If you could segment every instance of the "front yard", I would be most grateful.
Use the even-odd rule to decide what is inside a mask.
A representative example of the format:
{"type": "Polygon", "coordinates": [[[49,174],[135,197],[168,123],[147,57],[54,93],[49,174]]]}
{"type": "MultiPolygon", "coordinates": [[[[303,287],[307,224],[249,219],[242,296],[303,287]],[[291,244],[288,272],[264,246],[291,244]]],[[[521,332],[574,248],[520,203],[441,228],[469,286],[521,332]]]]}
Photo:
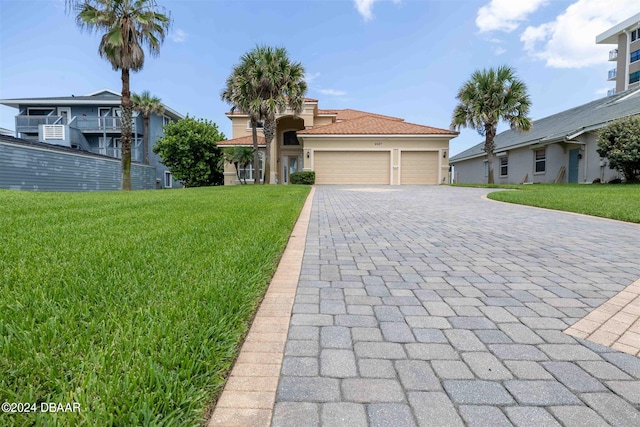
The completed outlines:
{"type": "Polygon", "coordinates": [[[199,425],[219,390],[284,248],[310,188],[296,186],[239,186],[166,191],[60,194],[0,191],[0,402],[43,403],[81,404],[79,413],[0,414],[1,425],[199,425]]]}
{"type": "Polygon", "coordinates": [[[497,191],[489,194],[487,198],[506,202],[547,208],[578,213],[636,223],[640,223],[640,184],[629,185],[597,184],[588,185],[570,184],[536,184],[532,185],[457,185],[479,187],[516,189],[522,191],[497,191]]]}

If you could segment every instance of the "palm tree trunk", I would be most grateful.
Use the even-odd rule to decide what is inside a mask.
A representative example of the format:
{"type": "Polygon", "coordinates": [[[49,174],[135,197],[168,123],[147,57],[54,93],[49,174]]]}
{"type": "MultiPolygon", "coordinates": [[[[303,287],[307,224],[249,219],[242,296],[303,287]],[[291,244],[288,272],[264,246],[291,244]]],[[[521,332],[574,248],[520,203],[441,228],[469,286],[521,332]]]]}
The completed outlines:
{"type": "Polygon", "coordinates": [[[130,95],[130,88],[129,69],[122,69],[121,79],[122,81],[122,116],[121,143],[122,147],[121,152],[122,180],[122,184],[121,189],[127,191],[132,190],[131,177],[131,144],[132,122],[132,103],[130,95]]]}
{"type": "Polygon", "coordinates": [[[257,120],[251,118],[252,135],[253,149],[254,161],[253,159],[254,180],[254,184],[260,184],[259,161],[258,139],[257,134],[257,120]]]}
{"type": "Polygon", "coordinates": [[[264,126],[265,144],[266,148],[265,163],[264,170],[265,168],[265,174],[264,183],[269,185],[270,181],[270,173],[271,143],[274,137],[276,125],[275,117],[270,117],[266,118],[265,117],[264,126]]]}
{"type": "Polygon", "coordinates": [[[144,122],[144,133],[143,140],[144,148],[143,146],[144,152],[144,160],[146,165],[149,165],[149,115],[145,115],[143,116],[144,122]]]}
{"type": "Polygon", "coordinates": [[[495,147],[494,140],[496,132],[496,128],[489,124],[485,126],[485,144],[484,149],[487,153],[488,169],[488,184],[494,184],[494,153],[495,147]]]}

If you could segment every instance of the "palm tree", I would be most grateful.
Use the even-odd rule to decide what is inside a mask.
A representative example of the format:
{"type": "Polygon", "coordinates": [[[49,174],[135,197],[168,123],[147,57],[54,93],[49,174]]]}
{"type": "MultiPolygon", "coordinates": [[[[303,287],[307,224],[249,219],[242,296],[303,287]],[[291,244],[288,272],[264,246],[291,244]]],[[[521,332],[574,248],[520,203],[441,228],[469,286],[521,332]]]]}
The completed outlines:
{"type": "Polygon", "coordinates": [[[156,0],[66,0],[67,6],[77,12],[76,21],[80,28],[92,32],[103,32],[98,51],[100,56],[110,62],[114,70],[121,70],[122,89],[121,93],[122,111],[122,190],[131,190],[131,171],[132,104],[130,90],[130,71],[139,71],[143,67],[145,57],[143,48],[145,44],[152,56],[157,56],[162,43],[171,23],[170,13],[160,13],[156,0]]]}
{"type": "Polygon", "coordinates": [[[242,56],[239,64],[235,65],[230,75],[227,79],[225,88],[221,94],[221,99],[232,105],[231,111],[232,113],[237,109],[249,115],[251,125],[252,135],[254,174],[254,184],[260,184],[257,126],[262,114],[259,103],[256,105],[255,100],[259,99],[257,91],[258,87],[254,79],[256,65],[255,58],[247,52],[242,56]]]}
{"type": "Polygon", "coordinates": [[[144,160],[145,164],[149,165],[149,119],[152,113],[160,115],[164,113],[164,108],[160,98],[151,95],[150,91],[146,90],[139,95],[135,93],[131,96],[133,109],[143,115],[144,127],[144,142],[143,140],[144,160]]]}
{"type": "Polygon", "coordinates": [[[254,150],[257,150],[257,134],[255,128],[258,120],[265,120],[263,129],[265,137],[266,152],[264,166],[264,183],[270,183],[270,165],[271,143],[275,135],[276,125],[276,114],[284,112],[287,108],[291,108],[296,116],[301,112],[307,87],[304,77],[305,71],[300,62],[292,62],[288,57],[286,49],[281,47],[258,46],[251,51],[242,56],[240,65],[236,66],[228,80],[226,88],[221,95],[223,99],[237,107],[250,116],[254,138],[254,150]]]}
{"type": "Polygon", "coordinates": [[[485,136],[484,150],[487,154],[488,168],[488,184],[494,183],[493,164],[495,146],[494,139],[496,135],[498,123],[503,120],[509,123],[511,129],[519,131],[527,131],[531,129],[532,122],[528,115],[531,105],[531,101],[527,91],[526,84],[516,77],[515,70],[507,66],[501,66],[497,70],[491,69],[476,70],[468,81],[463,84],[456,97],[459,101],[453,112],[452,129],[459,129],[463,127],[471,127],[476,129],[480,135],[485,136]]]}
{"type": "MultiPolygon", "coordinates": [[[[245,169],[254,160],[253,155],[254,151],[250,147],[240,146],[236,146],[232,147],[225,147],[223,150],[223,156],[221,160],[220,166],[223,167],[225,162],[233,164],[236,170],[236,175],[238,179],[242,184],[246,184],[246,172],[241,178],[240,173],[240,168],[245,169]]],[[[255,170],[254,174],[258,172],[255,170]]]]}

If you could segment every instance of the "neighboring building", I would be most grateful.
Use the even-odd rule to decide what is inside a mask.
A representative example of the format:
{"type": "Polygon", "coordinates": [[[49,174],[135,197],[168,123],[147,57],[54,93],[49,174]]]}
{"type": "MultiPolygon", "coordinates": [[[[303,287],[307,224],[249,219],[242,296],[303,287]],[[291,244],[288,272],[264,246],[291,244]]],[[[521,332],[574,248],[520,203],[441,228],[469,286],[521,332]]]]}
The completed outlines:
{"type": "Polygon", "coordinates": [[[608,81],[615,81],[615,88],[608,91],[608,95],[615,94],[640,85],[640,12],[609,29],[596,37],[596,44],[612,44],[618,46],[609,52],[609,61],[615,62],[616,67],[608,71],[608,81]]]}
{"type": "MultiPolygon", "coordinates": [[[[119,159],[121,155],[121,95],[115,91],[105,89],[83,96],[6,99],[0,100],[0,104],[19,109],[15,120],[15,134],[17,138],[89,152],[119,159]]],[[[155,170],[155,178],[159,188],[181,187],[180,183],[174,182],[168,168],[160,163],[160,158],[152,152],[152,148],[163,133],[162,126],[171,121],[176,121],[184,117],[164,104],[165,111],[163,115],[152,114],[149,121],[149,163],[155,170]]],[[[143,117],[134,112],[132,135],[132,162],[144,163],[143,143],[144,129],[143,117]]]]}
{"type": "MultiPolygon", "coordinates": [[[[598,130],[614,120],[640,114],[640,88],[636,88],[579,106],[533,122],[531,131],[522,133],[512,130],[503,131],[495,137],[494,166],[494,182],[502,184],[514,184],[526,182],[541,183],[563,182],[576,183],[592,183],[596,178],[604,182],[621,177],[616,171],[609,168],[607,160],[600,157],[597,152],[598,130]]],[[[452,157],[449,162],[454,166],[454,183],[487,183],[488,164],[483,142],[452,157]]]]}
{"type": "MultiPolygon", "coordinates": [[[[121,161],[113,157],[62,146],[0,135],[0,189],[5,190],[44,191],[102,191],[119,190],[121,186],[121,161]]],[[[131,169],[132,189],[156,189],[156,171],[154,167],[133,162],[131,169]]]]}
{"type": "MultiPolygon", "coordinates": [[[[449,165],[448,161],[449,143],[459,132],[404,122],[404,119],[348,109],[336,110],[318,109],[318,101],[314,99],[305,99],[303,111],[296,117],[290,109],[277,117],[276,135],[271,146],[270,183],[289,184],[289,174],[300,171],[316,171],[316,184],[438,184],[447,183],[449,178],[449,165]]],[[[218,142],[218,146],[252,146],[249,116],[237,111],[226,115],[232,122],[232,140],[218,142]]],[[[225,167],[225,185],[238,184],[235,167],[229,163],[225,167]]],[[[251,165],[240,171],[241,177],[253,182],[255,169],[251,165]]],[[[265,151],[264,137],[260,130],[260,154],[262,159],[265,151]]],[[[263,180],[261,165],[260,172],[263,180]]]]}
{"type": "Polygon", "coordinates": [[[0,128],[0,135],[11,136],[12,136],[16,133],[13,131],[8,129],[2,128],[0,128]]]}

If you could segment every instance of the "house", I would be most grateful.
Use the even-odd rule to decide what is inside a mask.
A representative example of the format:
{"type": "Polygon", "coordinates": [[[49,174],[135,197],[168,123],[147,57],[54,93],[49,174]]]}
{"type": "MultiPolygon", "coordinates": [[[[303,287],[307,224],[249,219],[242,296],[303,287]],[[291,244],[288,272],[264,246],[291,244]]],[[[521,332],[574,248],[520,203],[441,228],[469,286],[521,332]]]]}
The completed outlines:
{"type": "MultiPolygon", "coordinates": [[[[617,171],[610,169],[606,159],[601,158],[597,152],[598,130],[614,120],[640,114],[640,88],[635,88],[576,107],[533,122],[531,131],[522,133],[512,130],[503,131],[495,137],[494,166],[495,183],[514,184],[526,182],[539,183],[563,182],[567,183],[590,183],[597,179],[605,182],[620,177],[617,171]]],[[[475,146],[452,157],[449,162],[454,166],[454,182],[459,183],[487,183],[488,165],[483,141],[475,146]]]]}
{"type": "MultiPolygon", "coordinates": [[[[81,96],[6,99],[0,100],[0,104],[16,108],[18,112],[15,118],[15,137],[24,140],[69,148],[119,159],[121,155],[122,120],[121,115],[121,97],[119,93],[108,89],[104,89],[96,92],[81,96]]],[[[171,121],[176,121],[184,117],[164,104],[165,111],[163,115],[154,114],[150,117],[149,126],[149,163],[155,170],[155,179],[157,186],[167,188],[180,187],[180,183],[174,182],[168,168],[160,163],[160,158],[152,152],[152,147],[163,134],[162,126],[171,121]]],[[[144,128],[143,117],[134,111],[132,141],[132,162],[143,164],[144,160],[145,147],[143,147],[144,128]]]]}
{"type": "MultiPolygon", "coordinates": [[[[389,185],[412,184],[440,184],[448,182],[449,165],[448,161],[449,143],[459,133],[450,130],[409,123],[399,118],[350,109],[330,110],[318,109],[318,100],[306,98],[302,112],[296,116],[290,109],[277,116],[276,135],[271,145],[270,183],[289,184],[289,174],[300,171],[316,171],[316,184],[384,184],[389,185]]],[[[249,116],[241,111],[225,113],[232,122],[232,139],[218,143],[219,146],[252,146],[251,128],[249,116]]],[[[239,183],[234,166],[228,163],[225,167],[225,186],[239,183]]],[[[240,177],[253,182],[255,170],[252,164],[239,171],[240,177]]],[[[259,131],[260,157],[264,158],[265,144],[263,135],[259,131]]],[[[263,179],[261,166],[259,179],[263,179]]]]}
{"type": "Polygon", "coordinates": [[[608,94],[610,95],[640,86],[640,12],[609,29],[596,37],[596,44],[612,44],[617,46],[609,52],[609,61],[615,62],[616,67],[608,71],[608,81],[615,81],[615,88],[609,90],[608,94]]]}

